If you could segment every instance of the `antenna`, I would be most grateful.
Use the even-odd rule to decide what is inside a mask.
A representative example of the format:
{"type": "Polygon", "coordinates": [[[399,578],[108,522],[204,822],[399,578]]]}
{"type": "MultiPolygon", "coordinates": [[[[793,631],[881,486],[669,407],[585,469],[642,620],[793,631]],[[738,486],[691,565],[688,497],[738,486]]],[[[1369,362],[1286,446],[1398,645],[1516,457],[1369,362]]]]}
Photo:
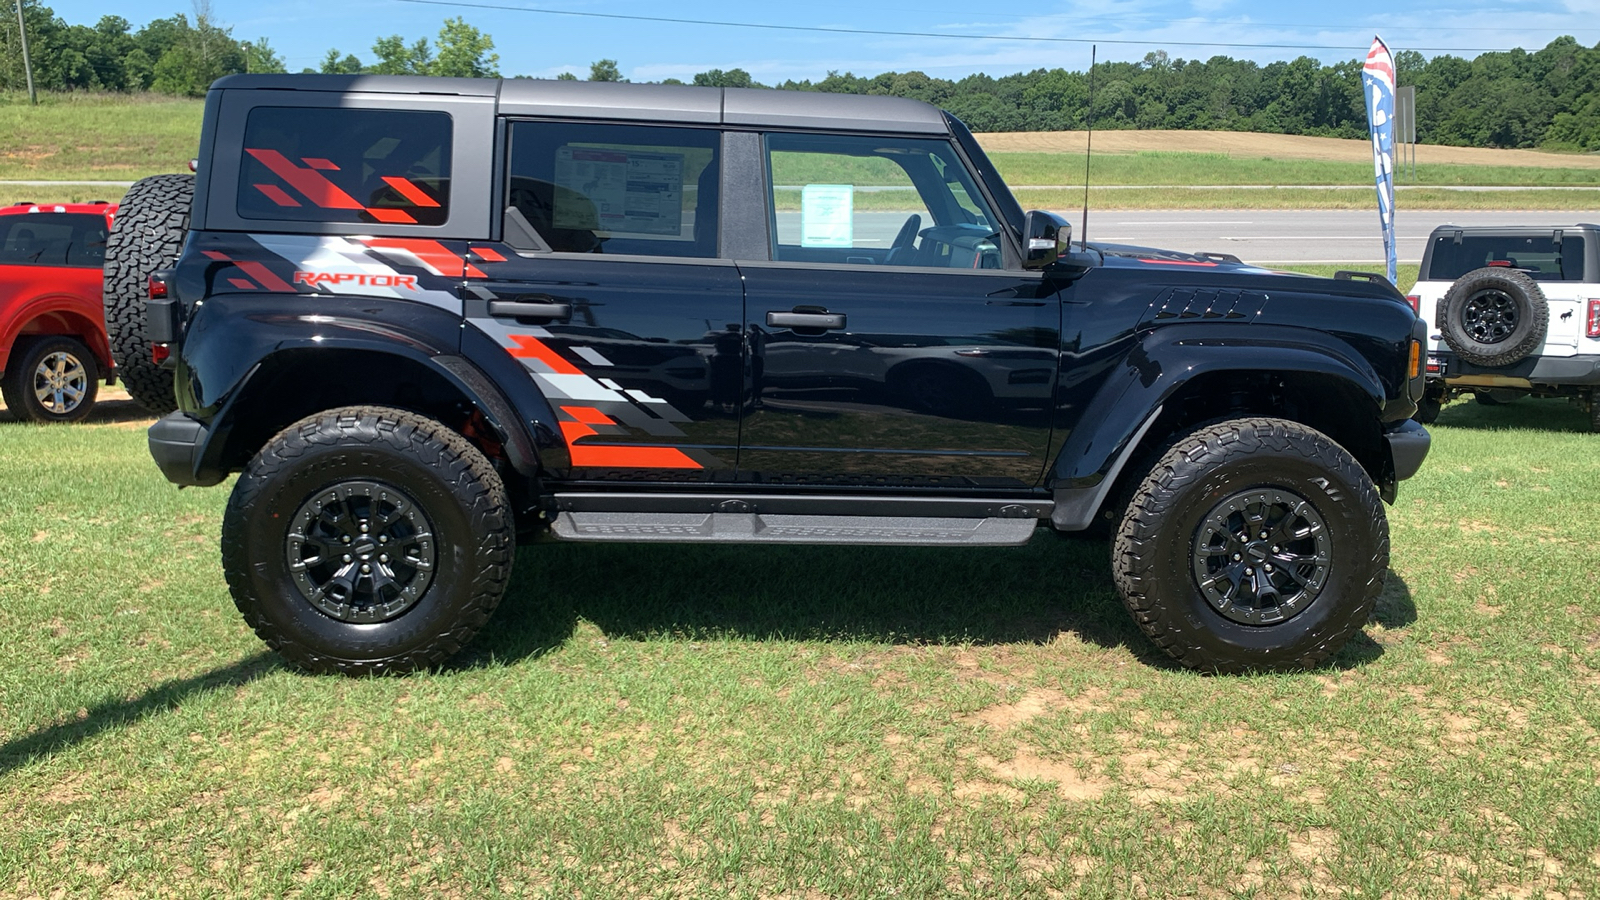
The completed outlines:
{"type": "Polygon", "coordinates": [[[1080,236],[1080,248],[1087,251],[1087,225],[1089,205],[1090,163],[1092,152],[1094,73],[1097,58],[1097,45],[1091,45],[1091,66],[1089,72],[1087,123],[1085,169],[1084,203],[1080,236]]]}

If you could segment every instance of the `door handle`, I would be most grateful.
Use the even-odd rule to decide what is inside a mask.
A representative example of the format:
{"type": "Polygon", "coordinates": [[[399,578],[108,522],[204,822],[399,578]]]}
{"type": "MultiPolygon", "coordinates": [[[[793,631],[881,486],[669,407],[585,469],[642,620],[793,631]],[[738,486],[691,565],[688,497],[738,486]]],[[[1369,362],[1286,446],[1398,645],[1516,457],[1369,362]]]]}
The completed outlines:
{"type": "Polygon", "coordinates": [[[846,315],[842,313],[769,311],[765,316],[768,327],[837,330],[846,328],[846,315]]]}
{"type": "Polygon", "coordinates": [[[524,318],[571,319],[572,307],[571,303],[554,301],[552,297],[540,302],[496,300],[488,302],[488,311],[491,316],[524,318]]]}

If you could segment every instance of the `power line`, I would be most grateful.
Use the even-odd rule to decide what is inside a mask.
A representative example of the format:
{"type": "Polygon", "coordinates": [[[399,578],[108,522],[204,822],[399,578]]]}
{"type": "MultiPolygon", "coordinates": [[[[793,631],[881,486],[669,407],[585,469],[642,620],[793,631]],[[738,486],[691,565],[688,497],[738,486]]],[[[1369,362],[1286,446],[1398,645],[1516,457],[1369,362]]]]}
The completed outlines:
{"type": "MultiPolygon", "coordinates": [[[[1067,44],[1091,44],[1099,43],[1171,47],[1212,47],[1217,48],[1357,52],[1347,45],[1325,45],[1227,42],[1223,41],[1180,41],[1020,36],[985,34],[967,34],[754,23],[539,8],[460,0],[394,0],[398,2],[445,7],[480,9],[599,19],[749,29],[872,36],[940,38],[949,39],[1067,44]]],[[[1428,53],[1471,53],[1502,52],[1510,48],[1468,48],[1412,47],[1407,49],[1428,53]]]]}

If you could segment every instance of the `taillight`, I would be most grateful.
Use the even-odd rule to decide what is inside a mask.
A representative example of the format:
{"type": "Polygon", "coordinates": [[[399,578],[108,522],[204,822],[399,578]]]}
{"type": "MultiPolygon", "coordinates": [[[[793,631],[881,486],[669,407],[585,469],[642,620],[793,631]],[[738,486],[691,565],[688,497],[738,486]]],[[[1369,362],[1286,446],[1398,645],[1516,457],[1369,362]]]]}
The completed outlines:
{"type": "Polygon", "coordinates": [[[1591,338],[1600,338],[1600,299],[1588,299],[1586,335],[1591,338]]]}
{"type": "Polygon", "coordinates": [[[164,343],[154,343],[151,347],[151,357],[154,364],[159,366],[167,360],[171,355],[171,349],[170,344],[164,343]]]}
{"type": "Polygon", "coordinates": [[[1414,313],[1420,315],[1420,295],[1407,295],[1406,300],[1412,309],[1414,313]]]}
{"type": "Polygon", "coordinates": [[[168,288],[165,280],[154,275],[150,275],[147,281],[148,287],[148,295],[149,299],[162,299],[168,297],[168,288]]]}

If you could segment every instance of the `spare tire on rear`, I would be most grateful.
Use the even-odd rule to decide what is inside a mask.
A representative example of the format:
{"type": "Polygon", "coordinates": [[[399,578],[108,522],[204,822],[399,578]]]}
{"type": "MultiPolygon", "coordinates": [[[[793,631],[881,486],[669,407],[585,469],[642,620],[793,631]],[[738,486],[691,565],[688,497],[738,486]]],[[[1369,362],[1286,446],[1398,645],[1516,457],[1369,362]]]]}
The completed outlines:
{"type": "Polygon", "coordinates": [[[121,201],[106,246],[103,282],[103,298],[108,335],[118,374],[132,398],[150,412],[161,415],[176,409],[172,371],[159,367],[152,361],[145,306],[148,295],[148,277],[155,271],[172,266],[179,254],[188,228],[194,189],[194,175],[173,174],[148,177],[134,184],[121,201]]]}
{"type": "Polygon", "coordinates": [[[1436,319],[1444,341],[1463,360],[1483,367],[1505,367],[1521,361],[1543,345],[1548,325],[1548,304],[1538,284],[1525,273],[1508,267],[1491,266],[1474,270],[1460,277],[1439,302],[1436,319]]]}

